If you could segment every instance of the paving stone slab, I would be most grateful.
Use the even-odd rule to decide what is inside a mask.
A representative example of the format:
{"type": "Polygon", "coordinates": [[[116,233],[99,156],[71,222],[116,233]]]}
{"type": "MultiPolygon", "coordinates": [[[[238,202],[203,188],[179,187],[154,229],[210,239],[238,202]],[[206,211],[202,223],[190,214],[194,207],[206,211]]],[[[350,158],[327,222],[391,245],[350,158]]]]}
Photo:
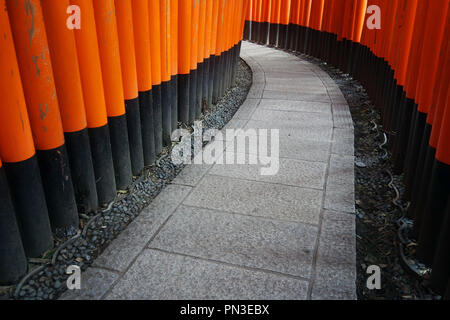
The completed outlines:
{"type": "Polygon", "coordinates": [[[280,158],[277,165],[272,163],[267,165],[265,164],[250,164],[248,158],[245,154],[239,153],[225,152],[225,156],[233,160],[235,164],[228,164],[231,162],[224,162],[227,164],[215,164],[208,174],[258,181],[261,181],[289,185],[315,189],[323,189],[325,180],[326,164],[322,162],[315,162],[298,160],[292,159],[280,158]],[[263,168],[269,169],[272,168],[274,174],[267,175],[263,175],[263,168]],[[243,157],[246,163],[237,165],[239,156],[243,157]]]}
{"type": "Polygon", "coordinates": [[[317,257],[316,270],[312,293],[312,299],[356,299],[356,266],[356,262],[355,215],[346,213],[330,211],[325,211],[322,226],[317,257]]]}
{"type": "Polygon", "coordinates": [[[245,216],[212,210],[183,206],[178,208],[167,224],[149,245],[149,247],[182,254],[248,267],[268,270],[289,275],[308,278],[311,271],[314,248],[317,234],[317,227],[304,225],[292,222],[278,221],[245,216]]]}
{"type": "Polygon", "coordinates": [[[354,162],[355,160],[353,156],[347,155],[340,155],[332,154],[330,158],[330,164],[327,182],[337,185],[354,185],[354,162]]]}
{"type": "Polygon", "coordinates": [[[287,137],[291,137],[299,139],[313,140],[324,141],[330,141],[332,137],[332,128],[326,125],[322,126],[311,124],[306,124],[300,128],[295,122],[277,121],[266,121],[250,120],[245,124],[244,130],[251,129],[278,129],[280,139],[287,137]]]}
{"type": "Polygon", "coordinates": [[[82,273],[81,282],[81,290],[68,290],[60,296],[59,300],[100,300],[102,297],[109,289],[119,278],[119,274],[114,272],[97,268],[91,267],[82,273]]]}
{"type": "Polygon", "coordinates": [[[94,266],[103,267],[119,271],[125,271],[132,262],[145,246],[169,216],[173,213],[176,208],[191,190],[191,187],[172,185],[168,185],[154,200],[147,208],[143,210],[139,216],[124,230],[120,234],[103,252],[93,263],[94,266]]]}
{"type": "Polygon", "coordinates": [[[332,145],[332,149],[331,151],[333,154],[342,155],[354,156],[354,144],[353,139],[347,139],[347,140],[340,142],[333,142],[332,145]]]}
{"type": "Polygon", "coordinates": [[[248,97],[241,106],[238,110],[233,117],[235,119],[250,119],[252,114],[257,108],[261,100],[260,99],[256,99],[250,98],[248,97]]]}
{"type": "MultiPolygon", "coordinates": [[[[328,162],[329,158],[330,142],[301,139],[297,139],[294,137],[285,137],[279,141],[279,157],[284,158],[317,162],[328,162]]],[[[227,144],[225,146],[225,150],[229,152],[243,152],[249,154],[259,154],[260,143],[265,143],[267,147],[268,153],[270,156],[271,141],[271,137],[268,133],[267,141],[261,142],[261,139],[256,138],[256,148],[250,148],[250,139],[246,135],[245,145],[242,145],[242,135],[238,134],[234,139],[234,142],[229,139],[227,144]]]]}
{"type": "Polygon", "coordinates": [[[243,129],[247,123],[249,121],[246,119],[242,119],[234,118],[228,122],[223,128],[224,129],[243,129]]]}
{"type": "Polygon", "coordinates": [[[295,82],[302,82],[306,83],[307,82],[312,84],[314,83],[320,86],[324,84],[323,83],[316,75],[309,73],[292,73],[278,72],[272,71],[274,72],[269,72],[265,71],[265,78],[267,83],[273,82],[271,83],[273,83],[278,80],[282,79],[285,81],[289,80],[295,82]]]}
{"type": "Polygon", "coordinates": [[[351,114],[349,108],[347,104],[333,104],[332,106],[334,127],[343,128],[347,128],[352,129],[353,127],[353,122],[351,114]]]}
{"type": "Polygon", "coordinates": [[[287,78],[275,77],[270,75],[265,77],[266,89],[271,90],[284,90],[284,88],[293,88],[301,90],[311,90],[318,89],[326,91],[328,88],[324,85],[322,81],[316,77],[312,76],[307,76],[300,78],[292,78],[294,77],[287,78]]]}
{"type": "Polygon", "coordinates": [[[352,213],[356,212],[355,211],[355,194],[353,185],[342,185],[330,183],[327,183],[326,187],[325,200],[325,208],[327,209],[352,213]]]}
{"type": "Polygon", "coordinates": [[[247,97],[253,99],[261,99],[264,91],[264,84],[262,83],[255,83],[252,87],[248,93],[247,97]]]}
{"type": "Polygon", "coordinates": [[[297,74],[300,78],[302,74],[304,74],[308,75],[312,72],[310,67],[306,66],[300,66],[294,67],[291,69],[288,67],[278,66],[280,67],[272,67],[264,68],[264,71],[266,75],[270,75],[272,73],[284,73],[293,75],[297,74]]]}
{"type": "Polygon", "coordinates": [[[308,94],[327,94],[327,91],[325,87],[315,86],[306,87],[298,84],[292,84],[287,86],[275,85],[267,84],[266,82],[265,90],[274,91],[283,91],[287,93],[308,94]]]}
{"type": "Polygon", "coordinates": [[[213,165],[207,164],[189,164],[181,171],[173,181],[172,183],[177,184],[192,186],[196,186],[197,184],[206,173],[212,166],[213,165]]]}
{"type": "Polygon", "coordinates": [[[183,256],[171,254],[154,250],[146,250],[113,289],[106,299],[149,300],[269,300],[301,300],[306,299],[307,294],[308,282],[259,271],[249,270],[183,256]]]}
{"type": "Polygon", "coordinates": [[[328,126],[332,126],[332,122],[333,123],[331,114],[327,113],[314,113],[302,112],[282,111],[267,109],[258,108],[251,117],[251,120],[264,121],[294,121],[298,127],[303,127],[306,125],[328,126]]]}
{"type": "Polygon", "coordinates": [[[352,128],[334,128],[333,131],[333,141],[336,142],[340,142],[344,141],[348,139],[354,140],[354,129],[352,128]]]}
{"type": "Polygon", "coordinates": [[[301,222],[313,224],[318,224],[323,194],[321,190],[308,189],[304,188],[238,179],[227,177],[206,175],[200,183],[186,199],[183,203],[187,205],[238,213],[280,220],[301,222]]]}
{"type": "Polygon", "coordinates": [[[331,102],[330,98],[327,93],[300,93],[281,91],[269,90],[265,90],[263,94],[263,98],[272,99],[277,99],[294,100],[303,101],[326,102],[331,102]]]}
{"type": "Polygon", "coordinates": [[[289,100],[267,99],[262,99],[259,105],[259,109],[266,109],[283,111],[300,112],[311,112],[324,113],[331,114],[331,103],[315,102],[297,101],[289,100]]]}

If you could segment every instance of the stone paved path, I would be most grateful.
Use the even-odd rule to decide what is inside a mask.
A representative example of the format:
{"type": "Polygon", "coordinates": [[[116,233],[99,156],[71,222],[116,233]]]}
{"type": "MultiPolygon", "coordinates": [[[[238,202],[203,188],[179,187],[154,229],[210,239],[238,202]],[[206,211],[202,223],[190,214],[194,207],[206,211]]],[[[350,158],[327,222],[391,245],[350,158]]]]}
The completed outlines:
{"type": "MultiPolygon", "coordinates": [[[[261,176],[257,166],[243,165],[190,165],[132,222],[82,276],[82,291],[65,293],[63,299],[355,299],[355,246],[353,125],[348,106],[338,87],[328,75],[318,67],[284,52],[245,42],[242,48],[242,57],[253,69],[253,85],[245,102],[226,128],[256,129],[279,129],[280,145],[280,170],[275,176],[261,176]]],[[[224,147],[226,153],[240,152],[224,147]]],[[[225,137],[226,142],[236,138],[225,137]]]]}

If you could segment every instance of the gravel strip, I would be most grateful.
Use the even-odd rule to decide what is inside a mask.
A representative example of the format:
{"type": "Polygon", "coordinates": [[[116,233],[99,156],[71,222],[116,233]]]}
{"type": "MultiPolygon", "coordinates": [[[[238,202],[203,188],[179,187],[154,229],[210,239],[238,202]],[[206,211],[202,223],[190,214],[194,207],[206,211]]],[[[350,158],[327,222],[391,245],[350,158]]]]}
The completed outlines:
{"type": "MultiPolygon", "coordinates": [[[[57,239],[53,250],[44,255],[43,259],[33,259],[29,261],[29,269],[31,273],[35,273],[24,278],[18,289],[14,286],[8,287],[0,287],[0,299],[40,300],[57,299],[66,289],[66,268],[70,265],[78,265],[82,271],[86,270],[105,248],[158,195],[177,175],[183,169],[184,165],[174,165],[171,160],[171,149],[165,148],[154,165],[145,169],[142,175],[137,177],[127,192],[121,192],[115,202],[102,211],[87,215],[80,214],[81,232],[73,239],[57,239]]],[[[252,83],[252,76],[251,69],[240,58],[236,74],[236,84],[226,92],[225,96],[216,104],[207,109],[202,118],[204,129],[220,129],[224,127],[245,100],[252,83]]]]}

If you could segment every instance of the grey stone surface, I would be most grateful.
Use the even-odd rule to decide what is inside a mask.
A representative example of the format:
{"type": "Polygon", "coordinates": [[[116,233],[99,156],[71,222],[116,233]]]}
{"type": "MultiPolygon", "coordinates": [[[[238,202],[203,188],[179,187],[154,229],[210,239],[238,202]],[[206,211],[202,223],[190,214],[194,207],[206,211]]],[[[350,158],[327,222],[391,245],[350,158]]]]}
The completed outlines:
{"type": "Polygon", "coordinates": [[[292,82],[288,84],[278,84],[274,81],[270,81],[272,82],[266,83],[265,90],[275,91],[279,91],[281,90],[287,92],[310,93],[322,94],[326,94],[327,93],[327,89],[322,85],[320,85],[315,83],[307,85],[303,85],[302,83],[298,83],[292,82]]]}
{"type": "Polygon", "coordinates": [[[142,300],[146,299],[165,300],[209,300],[213,299],[224,300],[245,300],[249,299],[256,300],[267,300],[276,299],[283,300],[306,299],[307,294],[308,282],[259,271],[244,269],[189,257],[151,250],[147,250],[143,253],[105,299],[115,299],[142,300]]]}
{"type": "Polygon", "coordinates": [[[334,128],[333,132],[332,153],[335,154],[341,155],[354,156],[354,132],[353,128],[334,128]]]}
{"type": "Polygon", "coordinates": [[[353,122],[348,105],[346,104],[332,104],[334,128],[335,127],[342,128],[346,128],[353,129],[353,122]]]}
{"type": "Polygon", "coordinates": [[[328,209],[347,212],[351,213],[355,212],[354,193],[354,186],[346,185],[332,184],[334,183],[327,183],[326,189],[325,202],[325,208],[328,209]]]}
{"type": "Polygon", "coordinates": [[[338,94],[330,94],[330,98],[333,104],[346,104],[347,102],[342,93],[338,94]]]}
{"type": "Polygon", "coordinates": [[[60,300],[100,300],[107,291],[119,278],[119,274],[114,272],[102,269],[92,267],[82,273],[81,278],[81,290],[68,290],[60,296],[60,300]]]}
{"type": "Polygon", "coordinates": [[[317,258],[316,271],[312,293],[312,299],[356,299],[356,292],[355,288],[356,276],[356,253],[355,249],[356,245],[355,234],[355,216],[351,214],[331,211],[325,211],[323,219],[318,251],[317,258]]]}
{"type": "MultiPolygon", "coordinates": [[[[269,165],[254,164],[250,164],[247,159],[246,164],[217,164],[208,172],[212,175],[217,175],[244,179],[258,181],[262,181],[275,183],[302,187],[316,189],[323,189],[325,177],[326,164],[319,162],[304,161],[292,159],[279,158],[278,171],[275,175],[262,175],[262,168],[269,168],[269,165]]],[[[237,163],[237,157],[241,153],[234,153],[226,152],[227,156],[231,157],[237,163]]],[[[275,171],[276,166],[272,164],[272,167],[275,171]]]]}
{"type": "MultiPolygon", "coordinates": [[[[279,156],[282,158],[294,159],[317,162],[328,162],[329,156],[330,142],[313,140],[299,139],[287,136],[279,141],[279,156]]],[[[243,136],[238,134],[233,143],[229,140],[228,140],[230,144],[225,146],[227,152],[238,152],[243,147],[238,147],[238,137],[243,136]]],[[[247,137],[245,147],[246,153],[253,153],[249,146],[250,143],[247,137]]],[[[270,152],[271,137],[269,134],[266,143],[270,152]]],[[[257,138],[257,144],[258,148],[254,154],[257,154],[260,146],[261,140],[257,138]]],[[[348,147],[345,143],[343,147],[348,147]]]]}
{"type": "Polygon", "coordinates": [[[246,101],[243,103],[235,114],[233,118],[236,119],[241,119],[245,120],[246,119],[248,120],[256,109],[261,100],[259,99],[254,99],[247,97],[246,101]]]}
{"type": "Polygon", "coordinates": [[[249,267],[268,270],[300,277],[310,277],[312,261],[318,227],[303,225],[298,223],[261,219],[206,209],[180,206],[171,218],[169,222],[151,242],[150,247],[172,252],[249,267]]]}
{"type": "Polygon", "coordinates": [[[324,141],[330,141],[332,137],[332,133],[333,131],[331,127],[327,125],[305,124],[302,126],[298,126],[295,122],[277,121],[275,120],[271,121],[267,121],[249,120],[246,124],[244,128],[245,130],[250,129],[279,129],[279,133],[280,139],[287,137],[291,137],[299,139],[313,140],[324,141]]]}
{"type": "Polygon", "coordinates": [[[244,128],[248,121],[247,119],[242,119],[234,118],[228,122],[223,128],[224,129],[240,129],[244,128]]]}
{"type": "Polygon", "coordinates": [[[354,157],[346,155],[338,155],[332,154],[330,160],[330,164],[328,178],[327,182],[337,185],[347,185],[354,186],[354,157]]]}
{"type": "Polygon", "coordinates": [[[282,111],[303,112],[311,112],[326,113],[331,114],[331,103],[312,102],[298,101],[289,100],[267,99],[263,99],[258,107],[261,109],[266,109],[282,111]]]}
{"type": "Polygon", "coordinates": [[[247,97],[250,98],[258,99],[262,98],[262,97],[264,90],[264,86],[266,86],[262,83],[254,83],[251,88],[249,92],[247,97]]]}
{"type": "Polygon", "coordinates": [[[253,114],[251,118],[252,120],[263,121],[295,121],[297,126],[302,127],[306,125],[327,126],[332,126],[332,119],[331,114],[327,113],[318,113],[282,111],[277,110],[263,109],[258,108],[253,114]]]}
{"type": "Polygon", "coordinates": [[[332,151],[330,151],[334,154],[340,155],[344,155],[353,156],[354,154],[354,144],[353,139],[348,139],[348,140],[341,142],[333,142],[332,145],[332,151]]]}
{"type": "Polygon", "coordinates": [[[317,84],[318,86],[322,86],[323,82],[315,75],[311,73],[289,73],[283,72],[279,71],[281,72],[265,72],[264,76],[265,74],[266,83],[273,83],[278,80],[280,79],[284,79],[285,81],[296,82],[311,82],[311,84],[317,84]]]}
{"type": "Polygon", "coordinates": [[[195,186],[206,173],[212,166],[213,165],[207,164],[190,164],[183,168],[183,169],[173,181],[174,184],[178,184],[191,186],[195,186]]]}
{"type": "Polygon", "coordinates": [[[274,99],[278,99],[293,100],[302,101],[325,102],[330,102],[330,98],[327,93],[312,93],[304,92],[306,93],[294,92],[288,92],[280,90],[277,91],[273,90],[265,90],[263,94],[263,98],[274,99]]]}
{"type": "Polygon", "coordinates": [[[341,128],[334,128],[333,133],[333,141],[335,142],[339,142],[350,141],[350,139],[353,145],[354,137],[354,132],[353,128],[349,128],[345,129],[341,128]]]}
{"type": "Polygon", "coordinates": [[[278,66],[264,68],[264,72],[269,75],[275,73],[284,73],[294,75],[298,75],[296,76],[300,77],[304,74],[309,75],[311,74],[311,68],[302,65],[293,67],[292,69],[288,69],[290,68],[282,65],[278,66]]]}
{"type": "Polygon", "coordinates": [[[225,177],[206,175],[197,187],[185,200],[183,204],[194,206],[239,213],[255,216],[270,218],[281,220],[293,221],[317,224],[319,220],[319,216],[323,193],[321,190],[317,190],[245,180],[225,177]]]}
{"type": "Polygon", "coordinates": [[[94,262],[92,265],[120,271],[124,271],[132,262],[165,221],[173,212],[190,191],[191,187],[170,185],[161,193],[154,200],[126,229],[122,231],[120,235],[112,242],[94,262]]]}

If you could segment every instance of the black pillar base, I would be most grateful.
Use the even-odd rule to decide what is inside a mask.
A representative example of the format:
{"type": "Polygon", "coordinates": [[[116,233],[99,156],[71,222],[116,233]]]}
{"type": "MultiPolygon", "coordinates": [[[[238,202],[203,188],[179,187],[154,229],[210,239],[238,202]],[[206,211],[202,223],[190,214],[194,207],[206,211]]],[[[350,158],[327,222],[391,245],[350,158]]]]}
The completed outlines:
{"type": "Polygon", "coordinates": [[[132,169],[132,174],[136,176],[140,174],[143,169],[144,165],[144,160],[142,138],[141,131],[140,108],[140,103],[142,98],[142,104],[149,104],[145,99],[150,99],[144,95],[138,98],[127,100],[125,102],[127,124],[130,152],[131,165],[132,169]]]}
{"type": "Polygon", "coordinates": [[[153,94],[152,90],[146,90],[148,91],[139,92],[140,112],[140,123],[142,135],[142,146],[144,161],[144,165],[148,166],[153,164],[156,158],[155,143],[154,120],[154,115],[153,98],[153,94]]]}
{"type": "Polygon", "coordinates": [[[87,128],[76,132],[65,133],[65,137],[71,173],[77,206],[79,212],[95,212],[98,208],[98,199],[95,180],[95,175],[88,132],[87,128]]]}
{"type": "Polygon", "coordinates": [[[48,212],[52,229],[60,238],[68,235],[74,235],[78,229],[79,225],[78,213],[68,159],[68,157],[65,144],[57,148],[49,150],[41,150],[37,151],[37,155],[43,184],[48,212]]]}
{"type": "Polygon", "coordinates": [[[197,69],[195,69],[190,71],[190,75],[189,100],[189,120],[188,124],[191,125],[194,123],[195,119],[196,112],[197,96],[197,85],[198,81],[197,76],[197,69]]]}
{"type": "Polygon", "coordinates": [[[53,242],[51,229],[44,192],[41,180],[37,158],[34,156],[26,160],[14,163],[5,163],[4,166],[17,219],[22,241],[27,257],[34,257],[38,258],[53,247],[53,242]]]}
{"type": "Polygon", "coordinates": [[[171,126],[172,119],[171,114],[171,104],[170,89],[171,89],[169,81],[165,81],[161,83],[161,97],[162,119],[162,146],[166,147],[171,145],[171,135],[172,131],[171,126]]]}
{"type": "MultiPolygon", "coordinates": [[[[424,263],[428,265],[432,265],[441,232],[441,228],[443,225],[445,214],[449,202],[450,192],[450,165],[435,160],[431,176],[430,186],[428,192],[428,196],[427,203],[424,210],[417,251],[417,257],[424,263]]],[[[445,255],[449,255],[447,251],[445,255]]]]}
{"type": "Polygon", "coordinates": [[[185,124],[189,123],[189,108],[190,102],[189,103],[190,74],[180,74],[178,77],[178,121],[185,124]]]}
{"type": "Polygon", "coordinates": [[[171,128],[172,132],[178,128],[178,75],[174,75],[171,77],[170,86],[171,107],[171,128]]]}
{"type": "Polygon", "coordinates": [[[152,88],[153,108],[154,124],[155,150],[155,154],[158,155],[162,152],[163,142],[163,125],[162,127],[163,120],[162,101],[161,88],[161,84],[153,85],[152,88]]]}
{"type": "Polygon", "coordinates": [[[1,254],[0,265],[0,285],[9,285],[17,283],[27,272],[27,261],[20,234],[9,190],[4,168],[0,165],[0,250],[1,254]]]}
{"type": "Polygon", "coordinates": [[[115,199],[117,193],[116,192],[115,176],[112,155],[110,137],[108,124],[100,127],[88,129],[92,155],[97,191],[98,200],[100,205],[106,205],[115,199]]]}

